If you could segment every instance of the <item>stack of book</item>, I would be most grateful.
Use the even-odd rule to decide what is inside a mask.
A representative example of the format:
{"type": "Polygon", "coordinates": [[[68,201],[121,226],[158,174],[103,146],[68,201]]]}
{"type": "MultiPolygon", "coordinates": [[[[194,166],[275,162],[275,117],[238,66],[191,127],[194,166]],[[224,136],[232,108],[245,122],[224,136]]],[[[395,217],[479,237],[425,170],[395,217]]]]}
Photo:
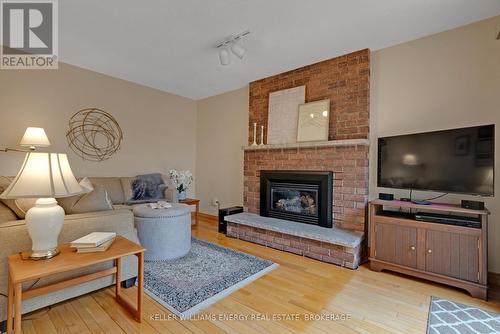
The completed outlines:
{"type": "Polygon", "coordinates": [[[116,237],[116,232],[93,232],[70,243],[70,247],[76,248],[77,253],[82,253],[99,252],[106,251],[111,245],[116,237]]]}

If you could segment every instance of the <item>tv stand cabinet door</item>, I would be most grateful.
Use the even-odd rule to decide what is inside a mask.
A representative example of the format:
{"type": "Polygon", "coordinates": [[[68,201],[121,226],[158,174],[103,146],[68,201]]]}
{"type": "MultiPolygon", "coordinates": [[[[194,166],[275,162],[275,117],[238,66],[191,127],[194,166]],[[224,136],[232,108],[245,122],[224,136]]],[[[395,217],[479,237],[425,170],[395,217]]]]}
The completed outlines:
{"type": "Polygon", "coordinates": [[[376,245],[375,258],[387,262],[402,265],[407,267],[416,268],[417,262],[417,254],[416,250],[417,232],[417,228],[401,225],[380,223],[376,223],[376,245]]]}
{"type": "Polygon", "coordinates": [[[479,236],[471,235],[467,234],[453,233],[445,231],[426,230],[426,239],[425,262],[427,271],[468,281],[475,282],[479,282],[479,236]]]}

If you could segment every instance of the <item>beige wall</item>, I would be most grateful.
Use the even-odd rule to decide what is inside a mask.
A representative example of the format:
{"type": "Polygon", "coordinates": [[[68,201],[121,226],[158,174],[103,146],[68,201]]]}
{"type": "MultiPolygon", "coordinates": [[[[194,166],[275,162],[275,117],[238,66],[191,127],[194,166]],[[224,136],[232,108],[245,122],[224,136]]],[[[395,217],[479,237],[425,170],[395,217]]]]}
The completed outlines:
{"type": "MultiPolygon", "coordinates": [[[[500,41],[495,39],[500,27],[500,16],[446,32],[377,51],[372,53],[371,112],[370,197],[376,198],[380,189],[376,188],[376,138],[382,136],[427,131],[492,123],[496,124],[496,166],[500,166],[500,41]]],[[[484,198],[488,207],[492,212],[489,231],[489,270],[500,273],[500,195],[494,198],[484,198]]],[[[440,200],[447,202],[458,202],[467,196],[456,196],[448,195],[440,200]]],[[[436,193],[417,192],[415,196],[422,198],[431,197],[436,193]]],[[[500,175],[497,170],[495,188],[497,195],[500,190],[500,175]]],[[[397,192],[397,196],[408,196],[408,192],[397,192]]]]}
{"type": "MultiPolygon", "coordinates": [[[[195,101],[69,65],[61,64],[58,70],[0,71],[0,147],[17,147],[26,126],[39,126],[45,129],[53,145],[48,149],[52,151],[67,152],[75,175],[108,176],[129,176],[141,173],[156,172],[166,173],[171,168],[195,170],[196,150],[196,105],[195,101]],[[116,118],[122,129],[124,137],[121,150],[110,159],[102,162],[92,162],[84,161],[71,152],[67,144],[65,135],[70,117],[78,110],[86,107],[96,107],[109,112],[116,118]]],[[[15,175],[22,161],[23,155],[19,153],[0,153],[0,175],[15,175]]]]}
{"type": "Polygon", "coordinates": [[[240,146],[246,145],[247,137],[248,107],[248,86],[241,89],[198,101],[197,138],[197,159],[196,163],[197,177],[197,195],[201,202],[201,212],[217,215],[217,208],[211,204],[214,197],[218,198],[222,207],[227,207],[235,205],[242,205],[243,199],[243,153],[240,146]]]}

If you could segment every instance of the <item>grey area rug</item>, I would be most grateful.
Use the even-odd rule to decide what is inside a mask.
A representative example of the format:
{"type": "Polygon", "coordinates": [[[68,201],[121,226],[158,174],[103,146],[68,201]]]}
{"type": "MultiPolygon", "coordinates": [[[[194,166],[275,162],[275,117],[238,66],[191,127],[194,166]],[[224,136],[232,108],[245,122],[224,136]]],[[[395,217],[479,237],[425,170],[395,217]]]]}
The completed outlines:
{"type": "Polygon", "coordinates": [[[164,261],[145,262],[144,273],[144,289],[147,294],[179,317],[185,319],[190,317],[212,304],[276,268],[278,265],[270,261],[222,247],[196,238],[192,238],[192,247],[189,253],[184,257],[176,260],[164,261]]]}
{"type": "Polygon", "coordinates": [[[429,311],[427,333],[430,334],[455,334],[500,333],[500,314],[493,312],[435,297],[431,297],[431,302],[429,311]]]}

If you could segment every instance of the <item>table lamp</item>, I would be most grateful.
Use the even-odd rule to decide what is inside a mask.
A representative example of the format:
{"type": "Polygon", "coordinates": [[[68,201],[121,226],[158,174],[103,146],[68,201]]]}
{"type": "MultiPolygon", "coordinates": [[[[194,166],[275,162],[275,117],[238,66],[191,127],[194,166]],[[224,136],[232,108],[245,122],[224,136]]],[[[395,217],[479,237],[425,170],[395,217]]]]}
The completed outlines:
{"type": "Polygon", "coordinates": [[[65,212],[57,203],[55,198],[72,196],[83,192],[71,170],[66,154],[38,152],[28,152],[21,168],[14,180],[0,196],[5,199],[30,198],[38,198],[34,207],[27,211],[25,219],[28,231],[32,241],[32,252],[30,256],[33,259],[48,259],[58,254],[58,237],[63,225],[65,212]]]}
{"type": "MultiPolygon", "coordinates": [[[[51,145],[49,140],[43,128],[35,127],[28,127],[25,132],[20,142],[20,146],[24,147],[28,147],[30,151],[35,151],[37,147],[47,147],[51,145]]],[[[0,152],[7,152],[11,151],[20,152],[27,152],[27,150],[22,150],[10,148],[6,148],[4,149],[0,149],[0,152]]]]}
{"type": "Polygon", "coordinates": [[[28,127],[25,132],[21,140],[20,145],[24,147],[29,147],[30,150],[34,150],[38,147],[47,147],[51,145],[49,140],[43,128],[37,127],[28,127]]]}

